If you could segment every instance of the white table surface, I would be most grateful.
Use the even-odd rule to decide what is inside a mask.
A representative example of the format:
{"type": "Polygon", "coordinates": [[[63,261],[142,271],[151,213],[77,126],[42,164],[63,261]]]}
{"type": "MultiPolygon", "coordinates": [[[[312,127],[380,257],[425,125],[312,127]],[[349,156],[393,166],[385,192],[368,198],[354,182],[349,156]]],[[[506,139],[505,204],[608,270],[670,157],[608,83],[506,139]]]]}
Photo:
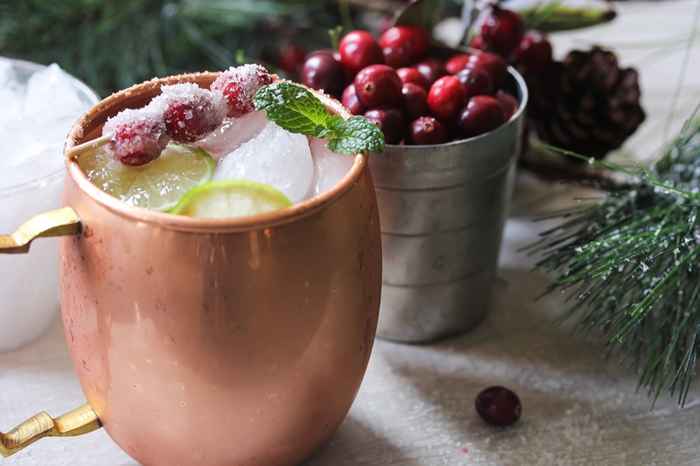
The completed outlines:
{"type": "MultiPolygon", "coordinates": [[[[499,292],[494,311],[476,330],[465,336],[429,346],[411,346],[378,341],[362,388],[349,416],[329,445],[322,449],[306,466],[427,466],[448,465],[505,466],[568,465],[700,465],[700,391],[693,387],[687,408],[679,410],[671,399],[661,399],[653,409],[644,394],[635,394],[635,375],[602,358],[602,344],[572,337],[568,329],[555,326],[551,321],[563,308],[557,296],[534,302],[533,298],[545,288],[547,278],[531,271],[531,260],[516,250],[534,239],[540,226],[532,224],[532,216],[573,197],[571,189],[555,185],[546,186],[527,177],[521,177],[515,194],[513,214],[507,226],[501,261],[499,292]],[[504,430],[489,427],[480,420],[472,406],[478,391],[495,383],[515,389],[523,401],[523,419],[514,427],[504,430]]],[[[641,68],[648,121],[627,147],[645,157],[661,145],[674,86],[683,54],[682,39],[688,36],[697,0],[663,3],[638,3],[618,4],[622,14],[615,24],[556,38],[556,49],[598,41],[615,46],[627,62],[641,68]]],[[[0,428],[9,428],[41,408],[57,415],[84,402],[57,322],[49,333],[27,348],[0,356],[0,428]]],[[[135,462],[122,452],[102,430],[77,439],[47,439],[0,464],[23,466],[136,466],[135,462]]],[[[700,45],[696,42],[672,131],[700,100],[700,45]]]]}

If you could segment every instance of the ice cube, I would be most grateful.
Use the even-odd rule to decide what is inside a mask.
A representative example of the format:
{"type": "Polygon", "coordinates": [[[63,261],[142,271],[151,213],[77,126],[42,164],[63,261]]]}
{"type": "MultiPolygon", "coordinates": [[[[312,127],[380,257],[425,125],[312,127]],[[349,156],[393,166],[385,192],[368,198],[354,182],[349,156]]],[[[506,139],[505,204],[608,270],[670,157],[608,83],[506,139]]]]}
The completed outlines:
{"type": "Polygon", "coordinates": [[[351,169],[355,159],[355,157],[332,152],[327,146],[326,141],[313,138],[310,141],[310,147],[315,167],[315,173],[313,190],[314,195],[318,195],[334,187],[351,169]]]}
{"type": "Polygon", "coordinates": [[[227,155],[220,161],[214,178],[219,180],[226,179],[246,179],[271,185],[281,191],[294,203],[304,200],[313,194],[312,181],[314,174],[314,167],[307,138],[303,135],[291,133],[279,127],[274,122],[269,122],[258,135],[227,155]]]}
{"type": "Polygon", "coordinates": [[[75,118],[88,109],[89,104],[82,98],[71,77],[67,74],[55,63],[46,68],[33,74],[27,84],[24,111],[25,116],[40,124],[48,121],[65,117],[71,117],[75,118]]]}
{"type": "Polygon", "coordinates": [[[194,144],[209,152],[216,160],[237,149],[242,144],[252,139],[260,133],[267,123],[267,119],[264,112],[252,112],[238,118],[229,118],[225,120],[223,124],[208,136],[194,144]]]}

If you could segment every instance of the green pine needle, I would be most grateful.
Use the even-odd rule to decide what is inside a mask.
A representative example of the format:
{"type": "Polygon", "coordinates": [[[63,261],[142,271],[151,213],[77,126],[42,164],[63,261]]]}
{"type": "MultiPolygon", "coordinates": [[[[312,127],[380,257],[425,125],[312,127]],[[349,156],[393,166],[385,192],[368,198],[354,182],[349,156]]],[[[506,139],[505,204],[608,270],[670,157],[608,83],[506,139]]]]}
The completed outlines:
{"type": "Polygon", "coordinates": [[[697,111],[652,170],[632,169],[602,162],[607,169],[624,173],[632,178],[632,183],[610,193],[600,202],[555,214],[561,220],[558,225],[542,233],[541,240],[529,247],[530,253],[541,256],[535,267],[555,275],[555,280],[546,292],[568,292],[569,307],[564,318],[577,317],[578,331],[604,334],[609,350],[618,352],[639,371],[639,388],[645,389],[654,401],[664,392],[676,396],[679,404],[685,404],[689,388],[696,375],[695,365],[700,344],[700,120],[697,111]]]}

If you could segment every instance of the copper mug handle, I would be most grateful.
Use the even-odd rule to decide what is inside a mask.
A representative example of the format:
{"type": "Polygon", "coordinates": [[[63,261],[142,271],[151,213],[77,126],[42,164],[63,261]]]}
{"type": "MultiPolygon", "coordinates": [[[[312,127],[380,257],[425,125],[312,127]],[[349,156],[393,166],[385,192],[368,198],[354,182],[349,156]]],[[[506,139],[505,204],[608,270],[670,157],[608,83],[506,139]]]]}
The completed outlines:
{"type": "MultiPolygon", "coordinates": [[[[86,404],[54,419],[46,413],[42,412],[25,421],[7,433],[0,432],[0,456],[7,457],[14,454],[44,437],[62,437],[82,435],[101,428],[101,423],[97,415],[90,405],[86,404]]],[[[34,217],[19,227],[15,233],[8,235],[0,235],[0,254],[16,254],[29,252],[32,241],[38,238],[74,235],[80,234],[82,230],[81,222],[77,214],[73,209],[67,207],[61,209],[50,211],[34,217]]]]}

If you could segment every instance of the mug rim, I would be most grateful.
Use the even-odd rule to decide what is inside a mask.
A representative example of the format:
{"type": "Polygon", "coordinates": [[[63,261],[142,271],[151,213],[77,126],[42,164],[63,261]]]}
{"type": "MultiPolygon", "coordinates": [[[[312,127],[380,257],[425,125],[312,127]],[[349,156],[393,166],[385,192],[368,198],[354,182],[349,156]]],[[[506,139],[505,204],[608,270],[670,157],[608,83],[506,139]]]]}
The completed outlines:
{"type": "MultiPolygon", "coordinates": [[[[101,190],[89,180],[76,161],[66,157],[66,167],[68,175],[89,198],[103,207],[120,216],[131,220],[155,225],[172,230],[196,232],[231,232],[256,230],[285,224],[300,220],[325,208],[336,201],[358,183],[368,166],[367,154],[357,154],[350,169],[341,180],[328,190],[289,207],[274,211],[250,216],[215,219],[209,218],[197,218],[166,213],[129,205],[101,190]]],[[[220,73],[204,71],[157,78],[143,82],[117,92],[98,102],[74,124],[67,136],[64,152],[73,147],[83,138],[85,126],[106,109],[125,99],[144,92],[152,91],[163,85],[191,82],[197,83],[201,79],[213,81],[220,73]]],[[[350,114],[338,101],[320,91],[309,89],[328,107],[344,118],[350,118],[350,114]]]]}

